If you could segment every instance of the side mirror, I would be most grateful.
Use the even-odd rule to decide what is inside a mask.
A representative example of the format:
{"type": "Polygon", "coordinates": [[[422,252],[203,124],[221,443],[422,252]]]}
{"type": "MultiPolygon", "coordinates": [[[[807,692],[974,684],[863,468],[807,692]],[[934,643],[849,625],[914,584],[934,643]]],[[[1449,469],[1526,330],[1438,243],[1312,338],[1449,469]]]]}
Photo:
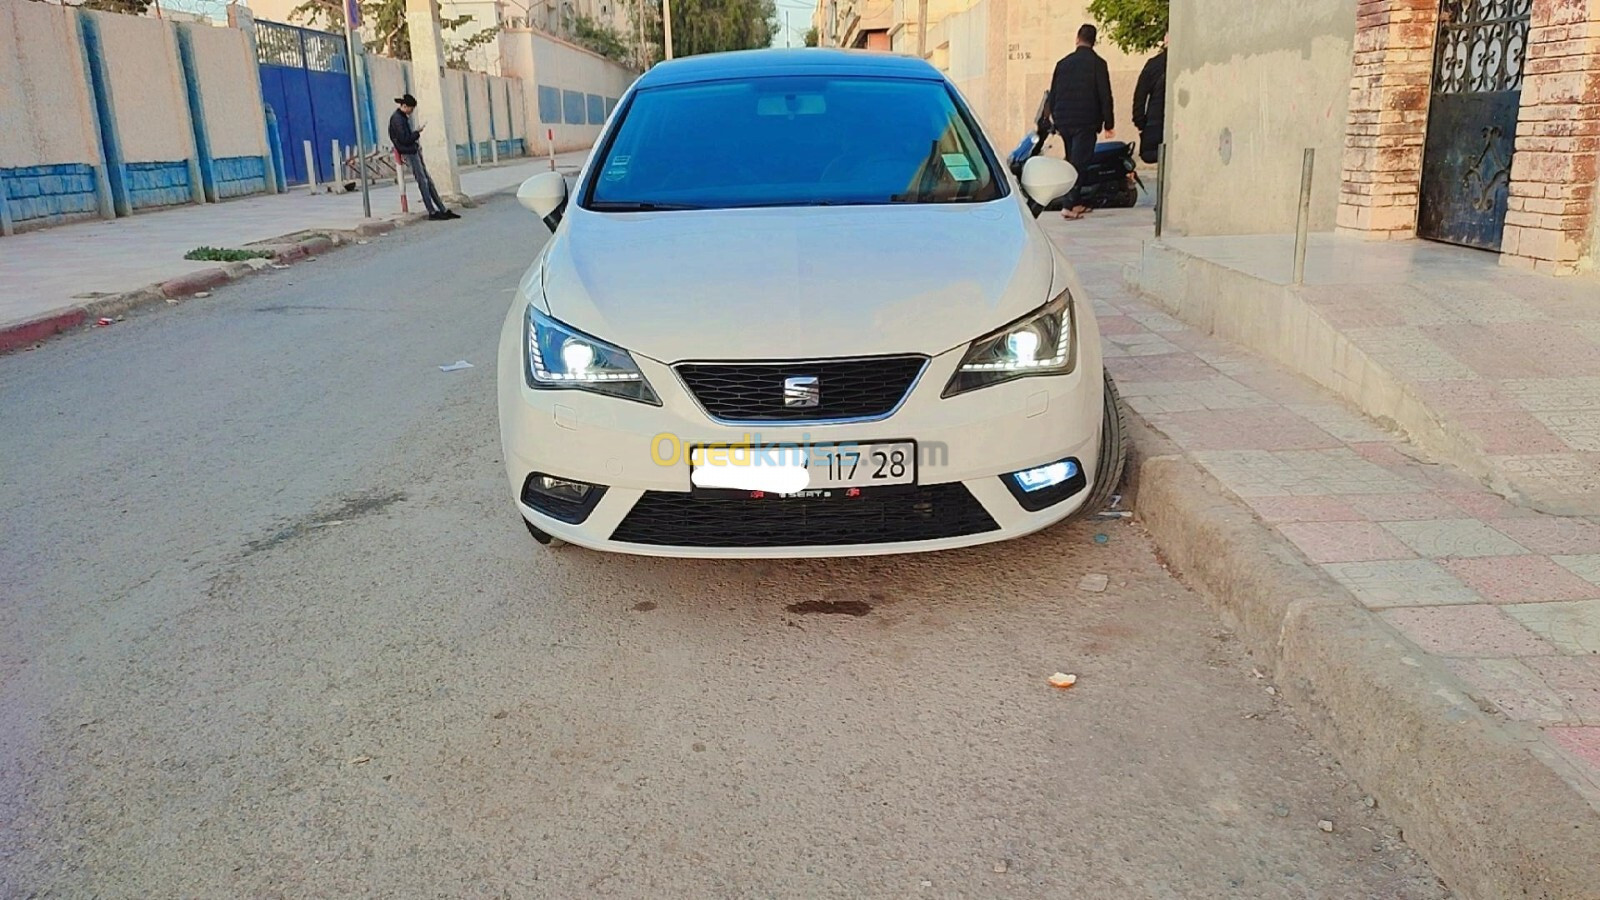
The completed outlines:
{"type": "Polygon", "coordinates": [[[540,217],[552,231],[559,225],[568,200],[566,177],[558,172],[549,172],[530,177],[521,184],[517,192],[517,200],[524,207],[540,217]]]}
{"type": "Polygon", "coordinates": [[[1050,157],[1036,156],[1027,160],[1023,167],[1020,179],[1021,186],[1037,216],[1039,211],[1065,196],[1077,182],[1078,174],[1075,168],[1067,161],[1050,157]]]}

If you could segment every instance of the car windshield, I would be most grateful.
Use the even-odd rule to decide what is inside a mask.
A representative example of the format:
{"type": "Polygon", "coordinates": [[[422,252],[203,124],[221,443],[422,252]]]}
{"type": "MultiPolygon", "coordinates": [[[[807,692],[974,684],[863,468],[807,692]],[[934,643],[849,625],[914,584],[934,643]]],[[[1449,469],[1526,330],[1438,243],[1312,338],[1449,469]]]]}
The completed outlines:
{"type": "Polygon", "coordinates": [[[977,133],[942,81],[846,76],[782,76],[642,89],[633,97],[596,167],[585,206],[595,211],[620,211],[824,205],[983,202],[1005,195],[977,133]]]}

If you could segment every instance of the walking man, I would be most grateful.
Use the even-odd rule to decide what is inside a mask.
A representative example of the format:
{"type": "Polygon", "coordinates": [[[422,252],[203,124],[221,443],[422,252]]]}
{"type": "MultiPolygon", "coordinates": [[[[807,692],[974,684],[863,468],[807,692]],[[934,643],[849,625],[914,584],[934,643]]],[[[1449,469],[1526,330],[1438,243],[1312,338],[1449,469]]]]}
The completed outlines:
{"type": "Polygon", "coordinates": [[[1140,135],[1140,157],[1144,162],[1152,164],[1157,162],[1159,148],[1164,139],[1164,121],[1168,39],[1164,35],[1160,51],[1145,64],[1138,79],[1134,96],[1132,120],[1140,135]]]}
{"type": "Polygon", "coordinates": [[[391,143],[395,150],[403,159],[417,185],[430,220],[459,219],[459,215],[447,209],[438,194],[433,182],[426,169],[419,142],[422,129],[412,129],[410,118],[416,107],[418,101],[407,92],[404,96],[394,99],[398,107],[391,117],[388,132],[391,143]]]}
{"type": "MultiPolygon", "coordinates": [[[[1107,63],[1093,50],[1097,37],[1097,28],[1085,23],[1078,31],[1075,51],[1058,61],[1053,74],[1048,105],[1054,128],[1064,141],[1066,158],[1081,173],[1092,160],[1099,134],[1103,131],[1106,139],[1114,139],[1113,99],[1107,63]]],[[[1081,203],[1079,190],[1075,186],[1065,200],[1064,216],[1071,219],[1080,218],[1090,209],[1081,203]]]]}

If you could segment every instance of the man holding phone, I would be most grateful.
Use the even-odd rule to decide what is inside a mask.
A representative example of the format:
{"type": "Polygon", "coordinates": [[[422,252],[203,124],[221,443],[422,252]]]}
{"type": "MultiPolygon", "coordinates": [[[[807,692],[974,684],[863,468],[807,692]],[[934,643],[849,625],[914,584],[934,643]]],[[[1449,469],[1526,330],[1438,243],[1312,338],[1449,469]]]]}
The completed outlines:
{"type": "Polygon", "coordinates": [[[439,196],[433,182],[426,169],[419,142],[422,128],[412,129],[410,117],[417,105],[416,98],[407,92],[401,97],[394,99],[398,107],[391,117],[388,132],[393,148],[403,159],[417,184],[430,220],[459,219],[459,215],[446,208],[439,196]]]}

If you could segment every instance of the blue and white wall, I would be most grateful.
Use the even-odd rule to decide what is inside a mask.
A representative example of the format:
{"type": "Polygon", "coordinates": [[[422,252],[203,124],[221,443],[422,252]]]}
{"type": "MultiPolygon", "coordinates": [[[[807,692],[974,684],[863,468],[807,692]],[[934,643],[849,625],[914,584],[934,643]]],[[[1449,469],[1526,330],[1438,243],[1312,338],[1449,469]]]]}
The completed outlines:
{"type": "Polygon", "coordinates": [[[111,212],[94,109],[74,12],[59,6],[16,0],[0,0],[0,126],[0,231],[26,230],[47,223],[99,216],[111,212]]]}
{"type": "Polygon", "coordinates": [[[551,137],[557,152],[590,148],[618,100],[639,74],[616,62],[538,30],[507,30],[500,35],[505,72],[520,79],[524,90],[522,108],[532,152],[545,153],[551,137]]]}
{"type": "Polygon", "coordinates": [[[110,218],[162,207],[218,200],[275,189],[266,175],[269,151],[253,56],[243,32],[17,0],[0,0],[0,195],[0,233],[7,234],[95,216],[110,218]]]}

